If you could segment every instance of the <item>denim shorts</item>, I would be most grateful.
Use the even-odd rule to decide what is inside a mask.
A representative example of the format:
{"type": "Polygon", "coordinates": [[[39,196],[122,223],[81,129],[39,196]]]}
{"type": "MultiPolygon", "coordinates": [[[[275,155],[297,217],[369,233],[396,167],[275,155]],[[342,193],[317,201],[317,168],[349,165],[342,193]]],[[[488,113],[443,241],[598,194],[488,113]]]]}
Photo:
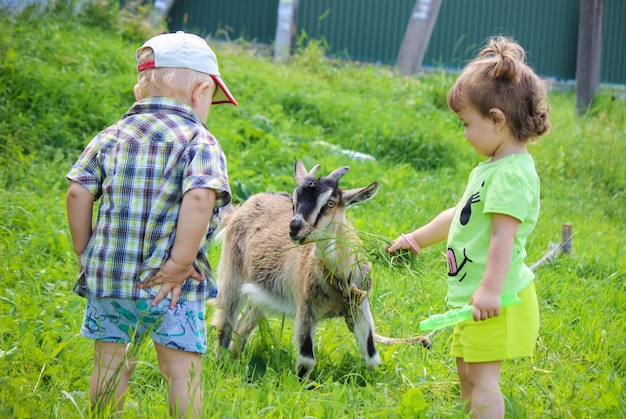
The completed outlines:
{"type": "Polygon", "coordinates": [[[179,302],[173,310],[169,308],[170,302],[169,298],[164,299],[154,307],[151,306],[152,299],[144,299],[138,300],[114,298],[90,298],[87,302],[81,331],[81,335],[88,338],[105,342],[134,343],[141,344],[149,332],[154,342],[173,349],[202,354],[206,353],[207,345],[205,310],[205,301],[193,301],[179,302]]]}

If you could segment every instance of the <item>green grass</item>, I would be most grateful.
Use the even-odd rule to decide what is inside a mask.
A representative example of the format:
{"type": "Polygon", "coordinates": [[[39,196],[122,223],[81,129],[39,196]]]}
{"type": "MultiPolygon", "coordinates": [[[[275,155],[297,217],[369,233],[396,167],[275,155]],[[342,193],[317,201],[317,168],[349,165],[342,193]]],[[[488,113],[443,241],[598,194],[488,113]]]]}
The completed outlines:
{"type": "MultiPolygon", "coordinates": [[[[455,76],[438,72],[409,78],[394,75],[390,68],[324,60],[320,42],[310,41],[289,64],[276,64],[241,41],[226,44],[216,44],[222,74],[241,106],[214,106],[206,123],[224,147],[236,201],[263,190],[289,191],[294,187],[293,160],[302,159],[308,167],[320,162],[324,174],[343,164],[352,167],[341,183],[348,189],[379,181],[382,188],[374,199],[350,210],[349,216],[364,238],[364,250],[374,262],[375,288],[372,307],[380,334],[398,336],[417,335],[419,320],[444,309],[446,264],[444,244],[426,249],[419,258],[402,258],[392,263],[382,249],[385,242],[426,222],[459,198],[470,170],[479,160],[465,141],[455,116],[445,108],[445,95],[455,76]],[[344,148],[371,154],[377,161],[355,161],[340,152],[344,148]]],[[[76,267],[65,219],[65,174],[91,136],[120,117],[131,103],[135,75],[134,51],[150,33],[120,11],[94,6],[76,17],[69,2],[56,2],[61,5],[43,15],[30,10],[18,18],[0,14],[0,298],[0,417],[87,417],[87,394],[92,362],[92,342],[79,336],[84,301],[72,293],[76,267]]],[[[553,131],[531,148],[542,180],[542,210],[538,226],[529,241],[529,263],[541,259],[551,242],[560,242],[562,223],[573,224],[573,252],[537,269],[537,285],[541,314],[541,328],[534,359],[505,363],[501,382],[508,416],[517,418],[622,417],[626,415],[624,326],[626,307],[626,103],[620,93],[603,87],[588,113],[576,117],[574,91],[555,89],[551,94],[553,131]]],[[[207,417],[385,417],[462,417],[455,365],[449,354],[450,330],[436,333],[431,350],[405,345],[378,346],[383,363],[377,371],[366,371],[356,342],[340,319],[320,323],[315,344],[318,362],[312,383],[301,383],[294,374],[295,352],[291,344],[293,322],[288,319],[267,319],[239,360],[216,361],[210,352],[204,358],[205,413],[207,417]]],[[[150,342],[139,348],[141,362],[132,379],[124,417],[167,417],[166,389],[150,342]]],[[[220,248],[212,249],[212,258],[216,262],[220,248]]],[[[209,342],[215,341],[215,331],[209,330],[209,342]]]]}

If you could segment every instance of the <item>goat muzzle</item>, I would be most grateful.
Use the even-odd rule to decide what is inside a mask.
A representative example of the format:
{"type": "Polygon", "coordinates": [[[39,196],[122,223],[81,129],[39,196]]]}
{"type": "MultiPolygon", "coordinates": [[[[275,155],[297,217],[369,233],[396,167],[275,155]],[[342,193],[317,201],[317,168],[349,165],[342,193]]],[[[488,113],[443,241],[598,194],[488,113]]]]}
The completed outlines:
{"type": "Polygon", "coordinates": [[[303,227],[305,227],[306,223],[302,217],[302,216],[297,214],[291,220],[289,228],[290,228],[289,235],[291,240],[296,243],[301,244],[308,234],[302,234],[303,227]]]}

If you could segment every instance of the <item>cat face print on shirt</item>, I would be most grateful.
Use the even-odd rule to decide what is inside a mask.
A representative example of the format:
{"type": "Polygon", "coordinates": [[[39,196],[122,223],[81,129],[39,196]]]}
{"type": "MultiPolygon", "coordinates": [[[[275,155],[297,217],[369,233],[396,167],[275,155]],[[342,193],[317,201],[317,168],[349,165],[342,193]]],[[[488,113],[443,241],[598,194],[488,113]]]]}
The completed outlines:
{"type": "MultiPolygon", "coordinates": [[[[463,271],[464,266],[468,263],[474,262],[467,255],[467,249],[463,248],[462,260],[459,261],[458,256],[452,248],[448,247],[447,251],[448,269],[449,267],[448,276],[451,277],[458,277],[459,282],[463,281],[466,275],[463,271]]],[[[468,224],[472,215],[472,205],[481,202],[481,191],[484,186],[485,182],[483,181],[480,186],[481,190],[476,191],[470,195],[460,212],[459,217],[459,222],[462,227],[468,224]]]]}

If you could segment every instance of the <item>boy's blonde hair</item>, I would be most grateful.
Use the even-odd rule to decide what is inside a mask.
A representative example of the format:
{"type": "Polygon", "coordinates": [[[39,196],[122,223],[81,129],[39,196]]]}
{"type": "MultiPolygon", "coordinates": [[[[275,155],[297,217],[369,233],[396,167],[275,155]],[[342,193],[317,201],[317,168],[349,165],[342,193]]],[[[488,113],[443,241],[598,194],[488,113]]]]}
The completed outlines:
{"type": "Polygon", "coordinates": [[[466,66],[448,94],[448,106],[457,114],[462,107],[473,107],[485,117],[490,117],[489,109],[498,108],[504,113],[508,127],[518,141],[527,141],[536,138],[550,130],[550,124],[548,118],[549,107],[547,101],[547,83],[542,79],[525,63],[526,55],[522,47],[510,38],[502,37],[490,38],[488,45],[466,66]]]}
{"type": "MultiPolygon", "coordinates": [[[[208,74],[193,70],[184,68],[158,67],[140,71],[138,77],[138,82],[141,92],[144,97],[165,95],[178,96],[184,96],[190,93],[195,87],[204,82],[210,82],[213,87],[215,84],[213,78],[208,74]]],[[[138,63],[140,64],[150,61],[154,61],[154,53],[151,47],[144,47],[137,54],[138,63]]]]}

